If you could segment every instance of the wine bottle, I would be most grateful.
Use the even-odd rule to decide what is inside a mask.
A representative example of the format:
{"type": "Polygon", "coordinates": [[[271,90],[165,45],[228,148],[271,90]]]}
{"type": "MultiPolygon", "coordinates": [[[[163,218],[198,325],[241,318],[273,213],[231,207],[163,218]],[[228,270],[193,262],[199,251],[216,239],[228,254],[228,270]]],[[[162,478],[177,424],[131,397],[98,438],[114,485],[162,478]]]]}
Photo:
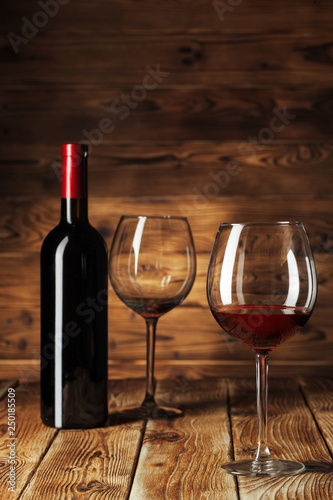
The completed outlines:
{"type": "Polygon", "coordinates": [[[60,223],[46,236],[41,249],[41,418],[46,425],[58,428],[91,428],[103,425],[107,416],[107,357],[108,347],[107,330],[108,298],[107,247],[100,233],[91,226],[88,220],[87,197],[87,161],[88,149],[86,145],[76,144],[64,144],[62,148],[62,191],[60,223]]]}

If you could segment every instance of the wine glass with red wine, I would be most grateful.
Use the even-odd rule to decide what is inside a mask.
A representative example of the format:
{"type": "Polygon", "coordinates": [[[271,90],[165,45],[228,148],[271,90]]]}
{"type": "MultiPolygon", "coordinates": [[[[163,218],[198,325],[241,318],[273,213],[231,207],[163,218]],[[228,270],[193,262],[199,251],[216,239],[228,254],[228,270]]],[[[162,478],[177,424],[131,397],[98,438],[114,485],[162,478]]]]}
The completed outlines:
{"type": "Polygon", "coordinates": [[[134,216],[123,216],[120,220],[112,244],[109,262],[109,270],[111,283],[118,297],[129,307],[145,319],[147,335],[146,394],[141,406],[119,410],[118,413],[130,418],[168,418],[181,415],[182,411],[178,408],[172,408],[158,405],[155,400],[155,389],[154,368],[156,325],[159,318],[182,302],[191,290],[196,275],[196,260],[194,244],[189,224],[186,218],[166,216],[162,217],[134,216]]]}
{"type": "Polygon", "coordinates": [[[293,336],[309,319],[315,305],[317,290],[317,282],[315,264],[307,235],[302,223],[297,222],[221,224],[213,247],[208,270],[207,285],[208,302],[214,317],[223,329],[254,352],[256,359],[257,408],[258,414],[258,447],[252,460],[237,461],[222,465],[222,470],[234,474],[256,476],[272,476],[296,474],[304,470],[304,465],[298,462],[273,459],[268,448],[267,437],[267,380],[268,360],[270,352],[293,336]]]}

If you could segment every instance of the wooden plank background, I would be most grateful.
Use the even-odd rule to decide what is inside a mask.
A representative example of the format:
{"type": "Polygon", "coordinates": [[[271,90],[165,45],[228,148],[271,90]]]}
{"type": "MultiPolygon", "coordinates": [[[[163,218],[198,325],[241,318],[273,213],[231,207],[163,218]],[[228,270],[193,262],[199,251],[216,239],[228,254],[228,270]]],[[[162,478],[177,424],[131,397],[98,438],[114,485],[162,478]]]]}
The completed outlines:
{"type": "MultiPolygon", "coordinates": [[[[156,363],[160,374],[171,373],[220,374],[252,369],[252,353],[226,338],[211,316],[206,302],[205,283],[209,254],[220,221],[302,219],[308,231],[318,267],[319,295],[315,312],[303,332],[272,354],[272,366],[282,374],[332,374],[333,342],[332,310],[333,246],[333,138],[333,67],[333,4],[328,0],[312,2],[278,0],[268,6],[264,0],[247,0],[229,8],[221,19],[213,3],[200,0],[142,1],[129,0],[99,1],[75,0],[60,5],[57,13],[14,51],[8,33],[24,36],[26,20],[33,22],[41,8],[35,1],[2,2],[0,55],[2,63],[0,82],[1,103],[0,222],[0,377],[38,378],[39,334],[39,252],[43,238],[59,219],[59,167],[61,143],[89,140],[91,152],[89,172],[90,218],[110,246],[118,218],[125,213],[187,215],[190,221],[198,255],[197,281],[185,303],[159,320],[156,363]],[[140,94],[139,89],[150,69],[162,72],[156,88],[140,94]],[[278,131],[271,131],[272,118],[278,114],[286,117],[278,131]],[[100,122],[106,118],[113,121],[114,131],[101,133],[100,122]],[[119,113],[119,100],[132,96],[126,112],[119,113]]],[[[111,376],[140,376],[144,375],[145,335],[143,320],[124,306],[110,289],[109,353],[111,376]]]]}

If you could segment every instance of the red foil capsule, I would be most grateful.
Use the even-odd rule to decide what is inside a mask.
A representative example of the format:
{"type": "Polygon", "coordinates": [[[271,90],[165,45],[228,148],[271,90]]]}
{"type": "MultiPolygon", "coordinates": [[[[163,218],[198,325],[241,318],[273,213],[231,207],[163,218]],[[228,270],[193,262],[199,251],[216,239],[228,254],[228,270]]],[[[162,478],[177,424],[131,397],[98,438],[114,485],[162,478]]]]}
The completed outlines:
{"type": "Polygon", "coordinates": [[[62,198],[87,198],[87,164],[88,146],[83,144],[64,144],[62,147],[62,198]]]}

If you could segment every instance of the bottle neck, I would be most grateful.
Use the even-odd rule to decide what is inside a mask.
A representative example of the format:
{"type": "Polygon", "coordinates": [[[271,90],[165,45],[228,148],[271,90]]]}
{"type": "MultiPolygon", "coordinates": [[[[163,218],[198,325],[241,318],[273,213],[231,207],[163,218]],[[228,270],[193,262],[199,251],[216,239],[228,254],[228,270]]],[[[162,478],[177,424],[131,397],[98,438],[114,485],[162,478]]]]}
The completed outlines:
{"type": "Polygon", "coordinates": [[[83,221],[88,221],[87,198],[83,199],[84,198],[61,198],[61,221],[72,224],[76,222],[83,221]]]}
{"type": "Polygon", "coordinates": [[[80,158],[68,156],[63,156],[62,175],[62,190],[61,213],[61,220],[71,224],[79,221],[88,221],[87,186],[87,161],[85,157],[80,158]]]}

